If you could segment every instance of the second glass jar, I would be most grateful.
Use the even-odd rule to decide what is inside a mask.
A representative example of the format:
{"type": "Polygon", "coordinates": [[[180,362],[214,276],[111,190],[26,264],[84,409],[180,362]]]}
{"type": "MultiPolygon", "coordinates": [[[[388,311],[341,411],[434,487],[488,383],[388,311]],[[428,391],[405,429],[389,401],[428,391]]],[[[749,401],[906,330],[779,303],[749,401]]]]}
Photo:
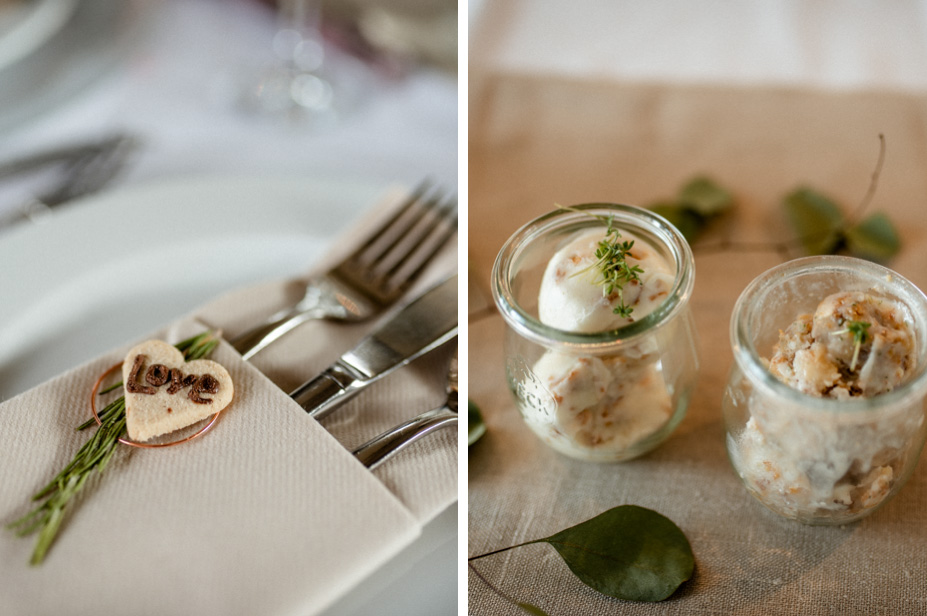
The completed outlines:
{"type": "MultiPolygon", "coordinates": [[[[734,308],[730,331],[734,360],[724,395],[723,404],[729,459],[750,494],[771,510],[787,518],[818,525],[845,524],[869,515],[895,495],[913,471],[927,435],[925,404],[927,386],[927,297],[910,282],[883,266],[849,257],[821,256],[794,260],[763,273],[745,289],[734,308]],[[767,357],[798,315],[814,313],[819,303],[834,292],[860,292],[903,307],[914,338],[915,372],[898,387],[870,398],[837,399],[811,396],[780,382],[769,370],[767,357]]],[[[802,369],[816,374],[823,371],[812,366],[802,369]]]]}

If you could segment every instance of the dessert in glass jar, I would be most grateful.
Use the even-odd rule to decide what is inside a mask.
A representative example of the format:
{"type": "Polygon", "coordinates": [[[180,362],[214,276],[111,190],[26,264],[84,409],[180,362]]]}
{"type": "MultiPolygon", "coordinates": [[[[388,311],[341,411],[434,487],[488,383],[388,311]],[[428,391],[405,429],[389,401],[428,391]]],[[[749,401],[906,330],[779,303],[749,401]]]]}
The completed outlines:
{"type": "Polygon", "coordinates": [[[551,212],[523,226],[503,246],[493,268],[493,296],[508,326],[505,338],[506,376],[525,422],[546,444],[571,457],[595,461],[620,461],[639,456],[663,442],[683,418],[697,375],[695,336],[688,304],[694,282],[694,265],[689,247],[679,232],[663,218],[637,207],[613,204],[584,204],[551,212]]]}
{"type": "Polygon", "coordinates": [[[729,459],[750,493],[768,508],[784,516],[812,524],[843,524],[869,515],[896,494],[914,468],[925,439],[924,399],[927,389],[927,297],[909,281],[881,265],[849,257],[823,256],[795,260],[765,272],[747,287],[736,304],[730,326],[734,360],[723,401],[729,459]]]}

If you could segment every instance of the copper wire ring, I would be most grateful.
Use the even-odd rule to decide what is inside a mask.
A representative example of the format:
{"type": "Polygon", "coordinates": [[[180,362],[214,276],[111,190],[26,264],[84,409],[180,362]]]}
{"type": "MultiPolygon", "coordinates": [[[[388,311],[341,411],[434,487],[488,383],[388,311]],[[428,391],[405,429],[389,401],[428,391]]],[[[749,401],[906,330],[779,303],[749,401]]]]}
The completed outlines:
{"type": "MultiPolygon", "coordinates": [[[[208,424],[195,433],[182,439],[165,443],[141,443],[119,437],[118,442],[129,446],[141,448],[160,448],[178,445],[196,438],[202,435],[212,428],[222,410],[214,414],[208,424]]],[[[98,425],[102,424],[97,412],[96,405],[96,398],[100,387],[104,379],[118,369],[122,367],[123,362],[119,362],[108,369],[99,377],[93,387],[91,394],[91,410],[95,420],[98,425]]]]}

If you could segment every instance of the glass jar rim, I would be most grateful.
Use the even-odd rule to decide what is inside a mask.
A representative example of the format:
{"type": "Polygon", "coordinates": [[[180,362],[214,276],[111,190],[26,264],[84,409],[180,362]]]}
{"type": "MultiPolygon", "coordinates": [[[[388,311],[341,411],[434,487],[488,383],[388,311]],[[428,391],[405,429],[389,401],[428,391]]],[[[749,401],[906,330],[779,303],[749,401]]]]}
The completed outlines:
{"type": "Polygon", "coordinates": [[[915,285],[895,271],[873,262],[853,257],[836,255],[823,255],[795,259],[769,269],[758,276],[744,289],[735,304],[730,323],[730,337],[734,359],[742,371],[752,382],[768,393],[805,408],[834,413],[866,412],[906,403],[911,397],[923,397],[927,391],[927,364],[924,346],[927,342],[927,296],[915,285]],[[754,346],[747,323],[747,311],[757,298],[776,286],[812,272],[820,271],[863,274],[865,278],[887,282],[901,290],[897,295],[915,317],[916,351],[919,363],[914,374],[897,388],[872,397],[843,400],[813,396],[797,390],[777,379],[762,363],[758,349],[754,346]]]}
{"type": "Polygon", "coordinates": [[[549,212],[526,223],[510,236],[497,255],[492,271],[492,292],[495,302],[507,324],[525,338],[543,344],[592,352],[631,343],[669,322],[687,305],[694,283],[694,262],[690,247],[680,232],[662,216],[636,206],[603,202],[579,204],[549,212]],[[512,270],[519,255],[536,238],[557,229],[585,219],[593,220],[589,214],[613,215],[616,227],[633,233],[637,230],[645,231],[659,240],[672,256],[676,270],[674,283],[667,297],[656,309],[639,320],[616,329],[590,333],[573,332],[548,326],[533,316],[520,305],[510,284],[512,270]]]}

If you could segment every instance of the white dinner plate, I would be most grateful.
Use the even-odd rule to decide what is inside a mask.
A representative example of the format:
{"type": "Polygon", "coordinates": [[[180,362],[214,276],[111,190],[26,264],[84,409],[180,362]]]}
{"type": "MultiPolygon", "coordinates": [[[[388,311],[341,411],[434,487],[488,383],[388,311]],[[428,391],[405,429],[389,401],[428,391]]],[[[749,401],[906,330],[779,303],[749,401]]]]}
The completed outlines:
{"type": "MultiPolygon", "coordinates": [[[[357,220],[389,187],[333,180],[210,178],[143,185],[109,192],[62,207],[43,225],[23,225],[0,233],[0,400],[4,400],[111,349],[150,333],[224,292],[259,281],[302,274],[323,255],[332,239],[357,220]]],[[[457,509],[454,505],[426,526],[420,538],[349,595],[325,612],[325,616],[375,613],[431,616],[456,613],[457,509]]]]}
{"type": "Polygon", "coordinates": [[[137,43],[136,27],[143,20],[144,0],[26,0],[5,8],[0,17],[0,130],[13,129],[68,100],[109,72],[112,67],[127,56],[131,45],[137,43]]]}
{"type": "Polygon", "coordinates": [[[28,1],[21,0],[13,2],[0,3],[0,62],[0,68],[10,65],[26,57],[42,46],[65,25],[77,7],[78,0],[34,0],[28,1]]]}

